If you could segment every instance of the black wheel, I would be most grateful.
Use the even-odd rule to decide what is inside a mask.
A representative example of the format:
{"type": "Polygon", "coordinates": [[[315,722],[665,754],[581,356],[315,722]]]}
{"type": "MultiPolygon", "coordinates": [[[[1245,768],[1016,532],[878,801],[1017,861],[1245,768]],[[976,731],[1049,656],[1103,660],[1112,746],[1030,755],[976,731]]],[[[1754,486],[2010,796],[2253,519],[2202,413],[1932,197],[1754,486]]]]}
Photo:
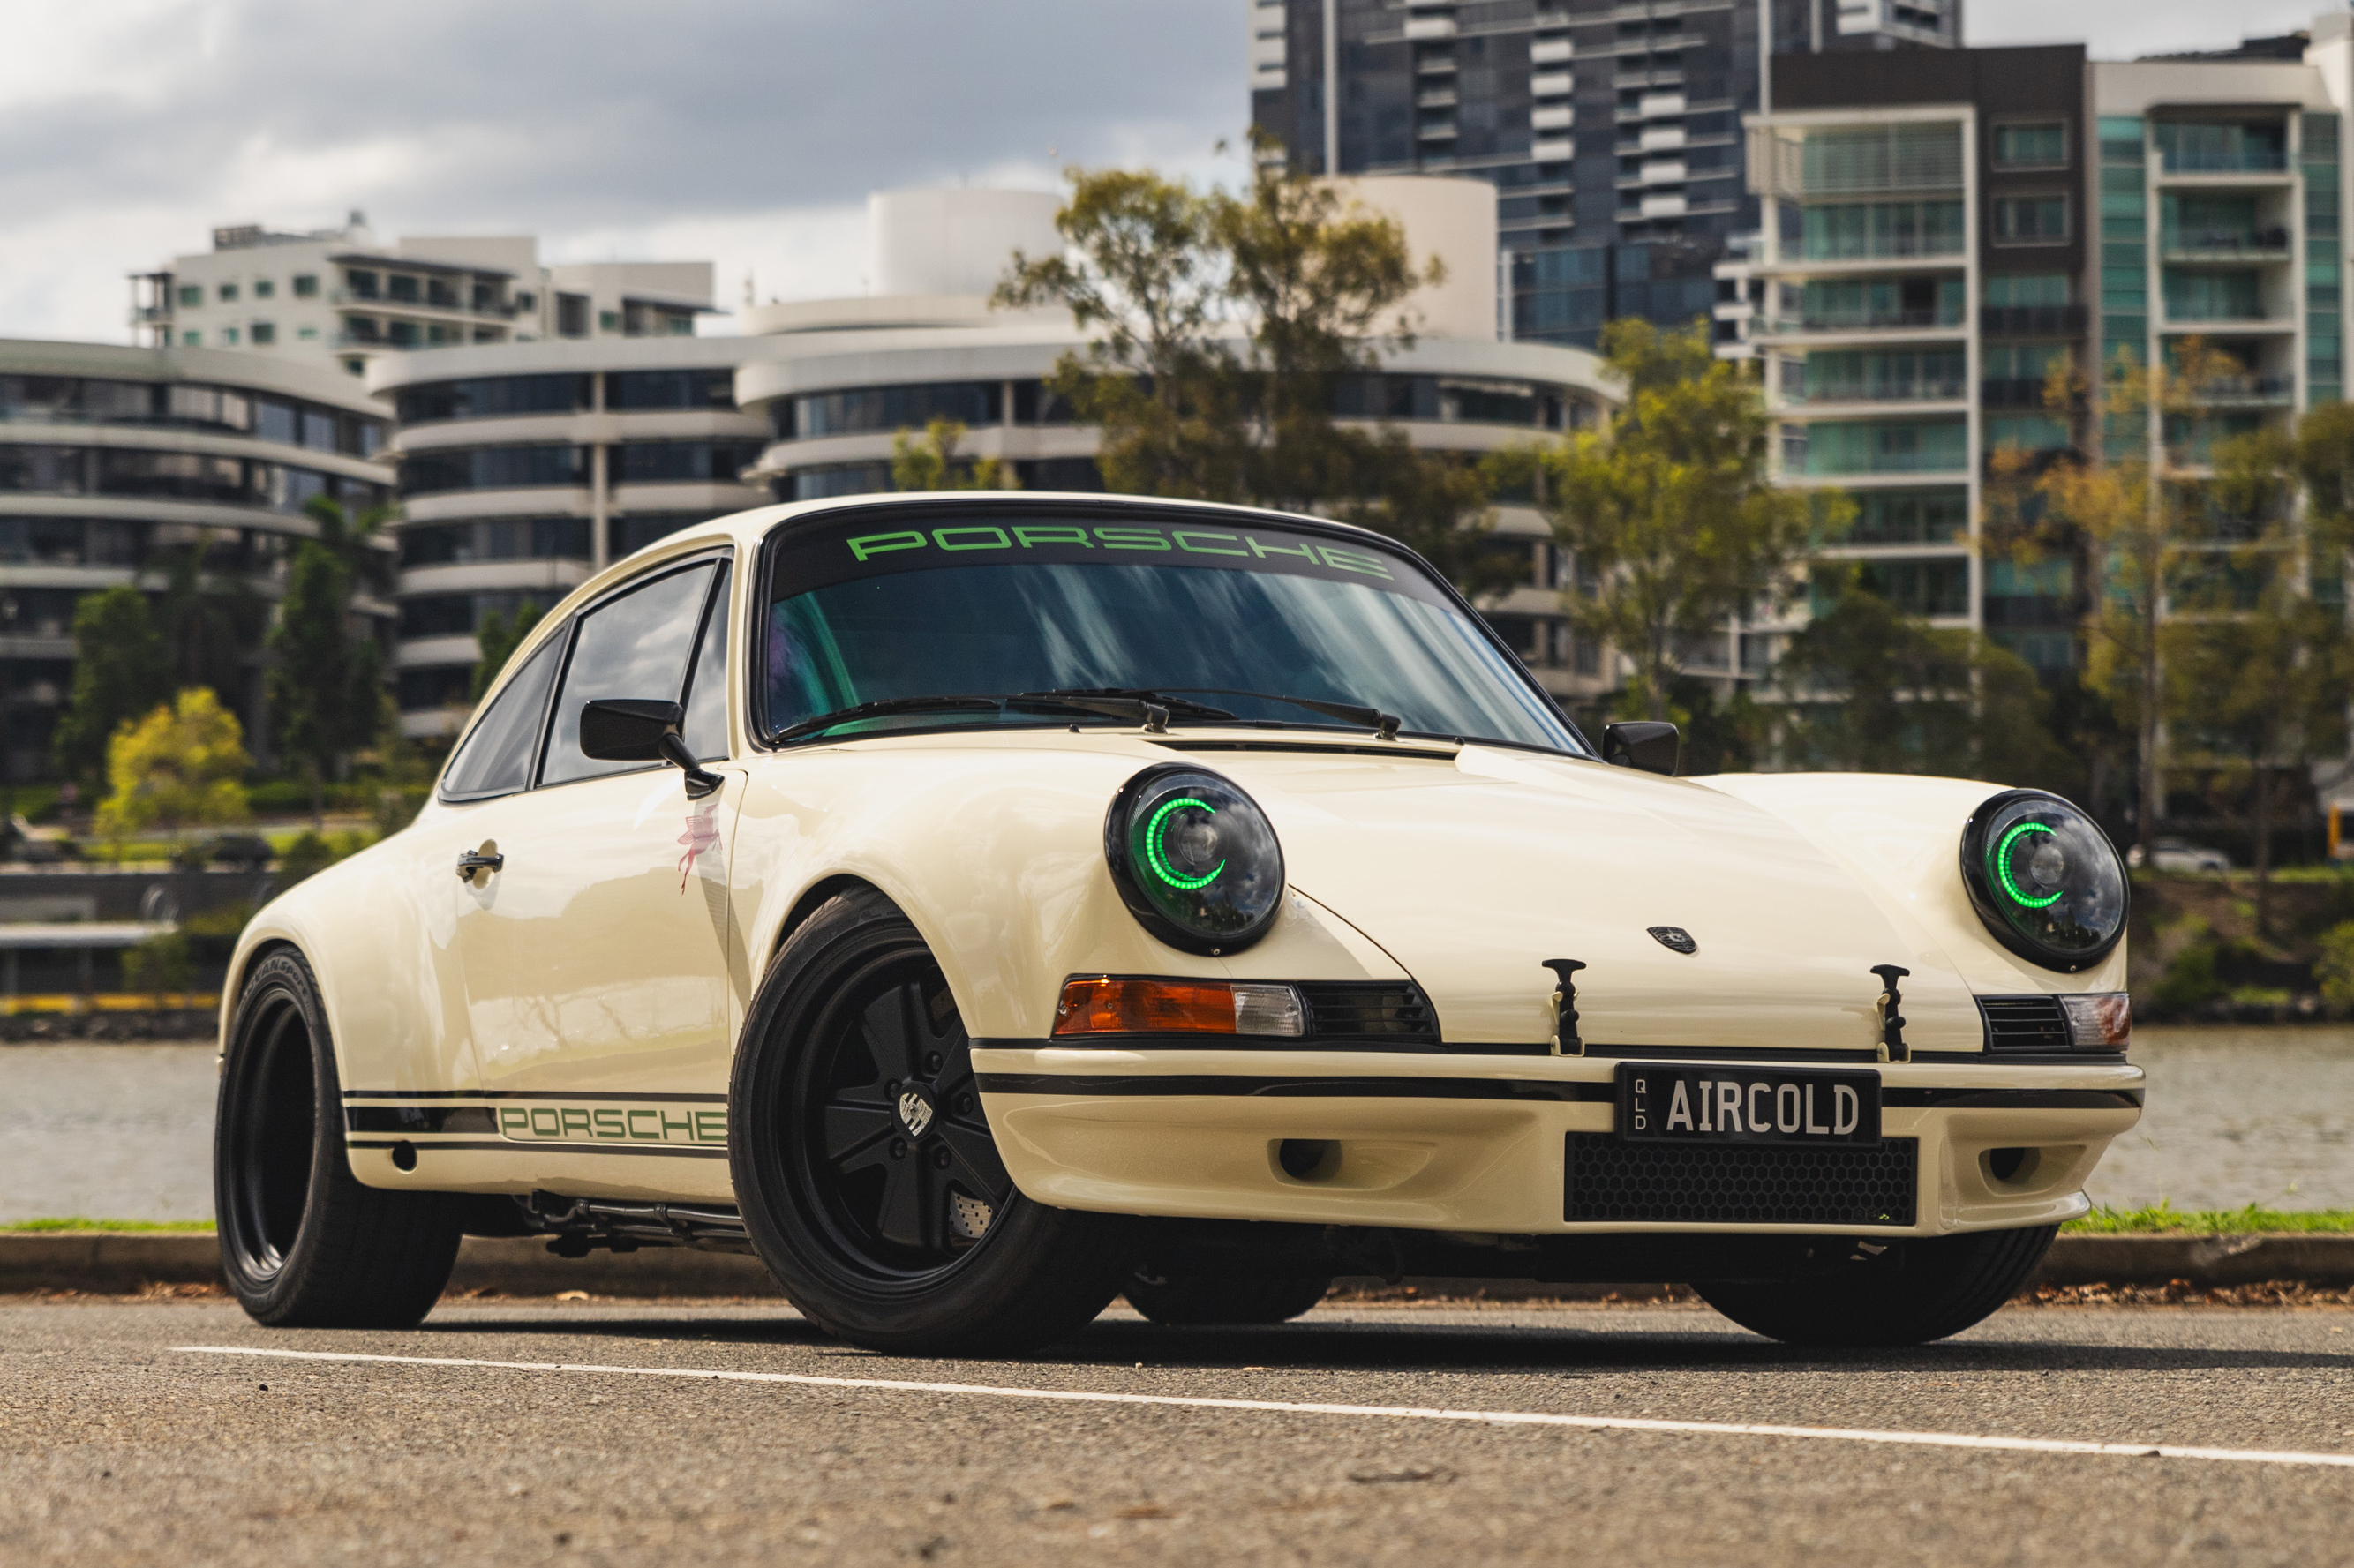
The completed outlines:
{"type": "Polygon", "coordinates": [[[1161,1276],[1147,1268],[1134,1272],[1123,1287],[1126,1298],[1141,1315],[1156,1322],[1172,1325],[1269,1324],[1284,1322],[1304,1314],[1320,1302],[1332,1285],[1332,1277],[1238,1277],[1210,1275],[1161,1276]]]}
{"type": "Polygon", "coordinates": [[[1919,1344],[1950,1336],[1979,1322],[1999,1308],[2031,1276],[2056,1234],[2056,1225],[1896,1241],[1880,1256],[1847,1266],[1838,1272],[1790,1283],[1695,1283],[1693,1287],[1712,1308],[1747,1329],[1797,1345],[1879,1347],[1919,1344]]]}
{"type": "Polygon", "coordinates": [[[461,1210],[447,1194],[370,1189],[352,1175],[345,1146],[341,1094],[332,1045],[313,976],[304,959],[291,948],[272,952],[255,966],[238,1003],[218,1094],[214,1161],[217,1221],[225,1278],[249,1313],[265,1325],[284,1326],[408,1328],[424,1319],[448,1282],[461,1238],[461,1210]]]}
{"type": "Polygon", "coordinates": [[[792,935],[756,997],[736,1063],[729,1098],[731,1167],[739,1206],[756,1249],[800,1311],[832,1334],[872,1348],[919,1353],[1024,1351],[1076,1330],[1108,1305],[1133,1260],[1127,1223],[1114,1217],[1049,1208],[1022,1197],[1003,1167],[980,1103],[968,1038],[942,973],[913,925],[881,894],[864,888],[833,897],[792,935]]]}

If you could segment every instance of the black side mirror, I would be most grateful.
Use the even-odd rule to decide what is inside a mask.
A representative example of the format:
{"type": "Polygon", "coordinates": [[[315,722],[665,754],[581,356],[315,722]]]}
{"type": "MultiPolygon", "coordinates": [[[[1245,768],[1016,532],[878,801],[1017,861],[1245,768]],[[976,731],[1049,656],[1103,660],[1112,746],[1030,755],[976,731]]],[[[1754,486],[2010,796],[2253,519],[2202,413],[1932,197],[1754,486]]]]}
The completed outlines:
{"type": "Polygon", "coordinates": [[[669,761],[683,769],[689,799],[700,799],[718,789],[723,782],[719,776],[703,768],[680,735],[685,714],[681,705],[668,701],[616,698],[590,700],[584,707],[579,720],[579,746],[583,754],[592,759],[626,762],[669,761]]]}
{"type": "Polygon", "coordinates": [[[1668,777],[1675,776],[1680,750],[1680,732],[1674,724],[1656,721],[1630,721],[1610,724],[1605,727],[1603,754],[1606,763],[1631,768],[1668,777]]]}

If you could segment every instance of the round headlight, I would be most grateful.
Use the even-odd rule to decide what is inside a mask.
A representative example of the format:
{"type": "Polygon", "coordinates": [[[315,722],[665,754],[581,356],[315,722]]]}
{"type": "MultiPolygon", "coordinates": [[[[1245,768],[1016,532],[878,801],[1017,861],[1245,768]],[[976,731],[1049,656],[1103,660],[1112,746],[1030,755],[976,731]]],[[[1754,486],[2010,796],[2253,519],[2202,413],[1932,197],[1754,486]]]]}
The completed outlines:
{"type": "Polygon", "coordinates": [[[2041,791],[2020,789],[1997,794],[1980,805],[1965,828],[1961,847],[1962,871],[1976,908],[1993,935],[2013,952],[2046,967],[2073,973],[2098,960],[2115,946],[2126,927],[2129,901],[2125,866],[2105,832],[2084,811],[2062,798],[2041,791]]]}
{"type": "Polygon", "coordinates": [[[1183,950],[1213,955],[1238,950],[1259,938],[1275,920],[1284,888],[1283,857],[1273,828],[1257,804],[1228,780],[1204,771],[1173,764],[1148,769],[1129,780],[1113,800],[1106,823],[1106,853],[1116,884],[1131,912],[1155,937],[1183,950]]]}

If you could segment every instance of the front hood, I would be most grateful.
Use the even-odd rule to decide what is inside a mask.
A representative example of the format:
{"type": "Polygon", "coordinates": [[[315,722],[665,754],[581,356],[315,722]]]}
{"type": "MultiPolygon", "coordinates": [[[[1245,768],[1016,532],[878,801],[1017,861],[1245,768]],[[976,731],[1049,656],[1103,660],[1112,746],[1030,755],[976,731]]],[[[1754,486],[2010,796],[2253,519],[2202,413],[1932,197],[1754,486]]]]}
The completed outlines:
{"type": "Polygon", "coordinates": [[[1906,1042],[1917,1050],[1978,1051],[1983,1033],[1968,989],[1946,957],[1903,938],[1856,877],[1764,809],[1706,787],[1594,764],[1470,746],[1453,761],[1259,752],[1204,756],[1260,800],[1280,834],[1290,886],[1356,927],[1413,975],[1435,1006],[1447,1044],[1543,1043],[1552,1037],[1553,978],[1541,960],[1575,959],[1580,1033],[1587,1044],[1871,1050],[1879,1045],[1877,964],[1903,965],[1906,1042]],[[1648,934],[1652,926],[1688,931],[1698,949],[1681,954],[1648,934]]]}

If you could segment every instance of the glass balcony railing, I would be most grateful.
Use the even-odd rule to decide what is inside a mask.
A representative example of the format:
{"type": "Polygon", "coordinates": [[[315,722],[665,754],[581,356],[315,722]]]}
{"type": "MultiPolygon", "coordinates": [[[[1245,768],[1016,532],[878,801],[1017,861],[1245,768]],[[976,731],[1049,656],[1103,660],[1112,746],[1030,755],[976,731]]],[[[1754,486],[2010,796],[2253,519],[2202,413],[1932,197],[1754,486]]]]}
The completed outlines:
{"type": "Polygon", "coordinates": [[[2169,255],[2211,255],[2236,258],[2253,258],[2276,255],[2285,258],[2289,250],[2290,238],[2286,228],[2278,227],[2258,229],[2192,229],[2166,231],[2161,237],[2161,250],[2169,255]]]}
{"type": "Polygon", "coordinates": [[[2196,384],[2191,391],[2200,402],[2219,405],[2285,404],[2293,399],[2295,388],[2293,376],[2250,375],[2211,376],[2196,384]]]}
{"type": "Polygon", "coordinates": [[[1787,404],[1803,405],[1959,400],[1967,395],[1967,382],[1959,377],[1919,377],[1893,380],[1833,379],[1785,388],[1780,396],[1787,404]]]}
{"type": "Polygon", "coordinates": [[[1796,259],[1809,261],[1861,260],[1950,257],[1960,258],[1967,249],[1959,232],[1939,232],[1924,234],[1897,234],[1854,237],[1809,235],[1787,252],[1796,259]]]}
{"type": "Polygon", "coordinates": [[[2162,167],[2166,174],[2206,174],[2282,173],[2287,168],[2285,149],[2264,146],[2218,147],[2195,146],[2162,149],[2162,167]]]}
{"type": "Polygon", "coordinates": [[[1912,329],[1954,329],[1963,325],[1959,308],[1920,307],[1916,308],[1873,308],[1825,311],[1773,318],[1762,323],[1770,331],[1777,333],[1860,332],[1912,329]]]}

